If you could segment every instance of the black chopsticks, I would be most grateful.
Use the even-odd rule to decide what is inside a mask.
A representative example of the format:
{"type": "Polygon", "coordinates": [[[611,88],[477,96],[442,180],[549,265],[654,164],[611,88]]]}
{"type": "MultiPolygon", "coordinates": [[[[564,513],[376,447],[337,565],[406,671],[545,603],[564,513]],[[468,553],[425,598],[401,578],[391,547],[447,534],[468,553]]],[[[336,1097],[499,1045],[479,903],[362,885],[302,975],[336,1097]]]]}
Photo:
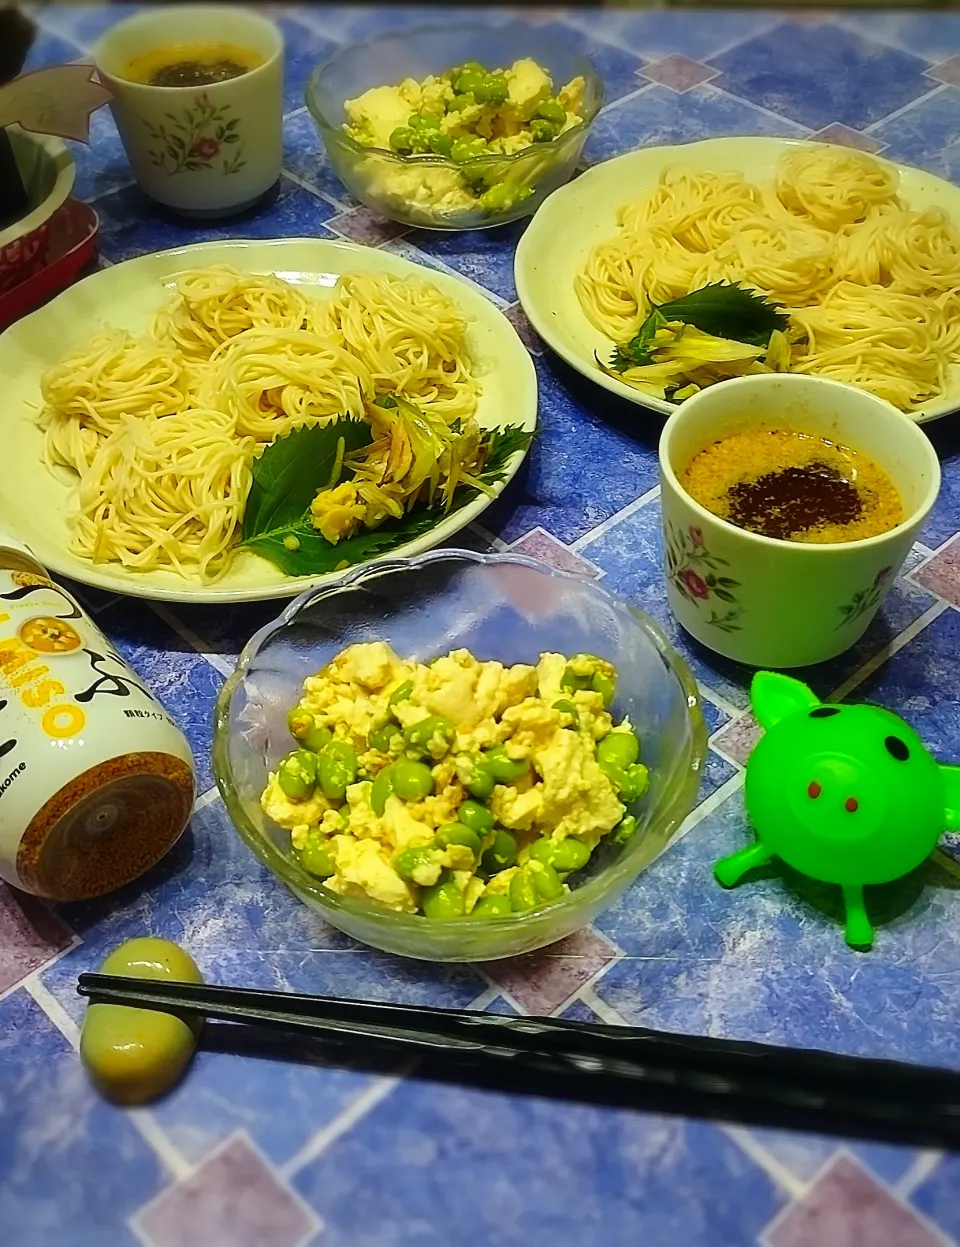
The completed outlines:
{"type": "Polygon", "coordinates": [[[960,1149],[960,1073],[898,1062],[634,1028],[398,1005],[241,988],[154,981],[99,974],[81,974],[77,990],[95,1002],[149,1008],[332,1041],[414,1054],[425,1058],[426,1074],[433,1060],[488,1074],[496,1069],[548,1080],[556,1093],[583,1099],[613,1100],[624,1107],[650,1107],[651,1095],[661,1111],[670,1111],[672,1101],[686,1105],[671,1111],[690,1112],[692,1102],[702,1115],[738,1120],[762,1117],[805,1121],[807,1127],[960,1149]]]}

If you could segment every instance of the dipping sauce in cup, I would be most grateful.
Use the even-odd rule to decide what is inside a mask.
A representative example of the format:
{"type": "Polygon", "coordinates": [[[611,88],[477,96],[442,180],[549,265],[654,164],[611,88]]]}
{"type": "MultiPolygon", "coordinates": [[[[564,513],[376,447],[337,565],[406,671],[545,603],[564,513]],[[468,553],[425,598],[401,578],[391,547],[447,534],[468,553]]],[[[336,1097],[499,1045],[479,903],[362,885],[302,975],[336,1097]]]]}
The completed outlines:
{"type": "Polygon", "coordinates": [[[142,874],[170,848],[186,826],[193,804],[195,788],[192,754],[184,736],[137,676],[68,592],[51,580],[26,547],[0,534],[0,878],[21,889],[57,900],[80,900],[110,892],[142,874]]]}
{"type": "Polygon", "coordinates": [[[144,10],[108,29],[93,50],[100,79],[113,92],[112,111],[135,178],[146,195],[187,216],[216,217],[234,214],[251,206],[279,179],[282,151],[283,39],[276,25],[252,12],[240,8],[186,6],[144,10]]]}
{"type": "Polygon", "coordinates": [[[809,665],[837,656],[859,639],[880,607],[938,494],[940,465],[928,438],[914,422],[878,397],[836,381],[796,374],[774,374],[727,380],[686,400],[666,421],[659,447],[667,601],[682,626],[707,648],[751,666],[778,668],[809,665]],[[802,467],[807,470],[786,489],[782,473],[802,467]]]}

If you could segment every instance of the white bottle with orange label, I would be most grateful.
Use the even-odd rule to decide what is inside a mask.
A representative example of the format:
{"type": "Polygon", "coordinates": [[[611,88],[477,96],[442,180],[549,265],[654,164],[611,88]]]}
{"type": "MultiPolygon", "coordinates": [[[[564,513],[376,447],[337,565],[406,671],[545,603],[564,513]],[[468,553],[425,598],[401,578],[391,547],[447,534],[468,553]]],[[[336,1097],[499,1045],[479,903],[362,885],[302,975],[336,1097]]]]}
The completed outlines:
{"type": "Polygon", "coordinates": [[[78,900],[106,893],[141,875],[171,847],[188,822],[195,794],[193,760],[188,743],[168,714],[68,592],[52,581],[27,547],[0,534],[0,877],[22,889],[57,900],[78,900]]]}

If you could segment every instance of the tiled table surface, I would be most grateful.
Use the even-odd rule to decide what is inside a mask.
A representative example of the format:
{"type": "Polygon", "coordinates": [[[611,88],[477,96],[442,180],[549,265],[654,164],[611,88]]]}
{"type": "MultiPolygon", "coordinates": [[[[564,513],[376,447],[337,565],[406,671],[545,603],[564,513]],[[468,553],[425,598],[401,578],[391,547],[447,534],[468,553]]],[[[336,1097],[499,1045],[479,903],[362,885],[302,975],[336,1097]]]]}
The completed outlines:
{"type": "MultiPolygon", "coordinates": [[[[598,578],[660,619],[698,674],[713,735],[704,786],[683,838],[593,928],[544,953],[510,963],[445,968],[400,960],[360,947],[322,924],[265,873],[231,829],[212,784],[209,756],[212,702],[241,645],[273,608],[195,609],[96,599],[99,622],[185,727],[198,757],[202,792],[189,834],[143,882],[101,902],[47,909],[5,889],[0,897],[0,1238],[20,1246],[146,1243],[154,1247],[446,1247],[455,1243],[565,1247],[626,1244],[929,1247],[960,1241],[960,1158],[922,1151],[601,1109],[455,1088],[381,1072],[202,1053],[183,1087],[155,1109],[122,1114],[90,1093],[75,1054],[82,1011],[74,981],[122,939],[148,931],[184,942],[211,980],[372,998],[595,1018],[960,1066],[960,869],[947,847],[908,887],[873,898],[881,920],[873,953],[847,950],[834,916],[809,907],[777,876],[724,894],[711,881],[712,860],[745,842],[741,765],[752,738],[743,670],[690,649],[668,616],[661,585],[654,423],[637,409],[622,410],[544,353],[517,310],[512,254],[520,229],[442,236],[381,224],[352,202],[325,163],[300,97],[310,68],[337,45],[425,14],[318,8],[278,12],[288,46],[285,177],[277,201],[242,221],[199,228],[165,221],[134,189],[109,115],[96,116],[92,149],[78,148],[78,194],[94,200],[102,220],[102,254],[108,262],[206,237],[312,235],[381,245],[477,283],[518,327],[534,355],[541,388],[541,430],[522,480],[470,536],[480,547],[513,548],[598,578]]],[[[571,10],[534,18],[589,54],[606,80],[608,101],[585,151],[591,164],[635,147],[731,133],[829,137],[960,179],[960,16],[845,16],[571,10]]],[[[946,462],[943,495],[883,613],[853,652],[809,675],[819,691],[874,699],[908,716],[943,759],[960,758],[960,459],[951,459],[950,428],[933,430],[946,462]]],[[[34,65],[78,58],[123,8],[42,8],[34,65]]]]}

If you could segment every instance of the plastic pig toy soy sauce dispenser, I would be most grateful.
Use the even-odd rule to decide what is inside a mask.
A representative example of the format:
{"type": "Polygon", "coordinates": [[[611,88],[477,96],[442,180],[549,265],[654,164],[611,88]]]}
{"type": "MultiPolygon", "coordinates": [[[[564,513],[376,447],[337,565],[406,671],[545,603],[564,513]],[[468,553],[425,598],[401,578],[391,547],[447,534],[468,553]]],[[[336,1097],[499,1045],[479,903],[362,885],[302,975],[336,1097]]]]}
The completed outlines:
{"type": "Polygon", "coordinates": [[[765,733],[748,759],[745,781],[746,809],[757,836],[754,844],[717,862],[713,873],[722,886],[733,887],[747,871],[777,857],[804,876],[841,886],[846,912],[845,937],[851,947],[871,948],[874,934],[864,904],[863,885],[888,883],[911,872],[930,855],[943,831],[960,829],[960,767],[936,763],[911,726],[890,711],[876,706],[823,704],[805,684],[785,675],[758,671],[751,685],[751,707],[765,733]]]}

